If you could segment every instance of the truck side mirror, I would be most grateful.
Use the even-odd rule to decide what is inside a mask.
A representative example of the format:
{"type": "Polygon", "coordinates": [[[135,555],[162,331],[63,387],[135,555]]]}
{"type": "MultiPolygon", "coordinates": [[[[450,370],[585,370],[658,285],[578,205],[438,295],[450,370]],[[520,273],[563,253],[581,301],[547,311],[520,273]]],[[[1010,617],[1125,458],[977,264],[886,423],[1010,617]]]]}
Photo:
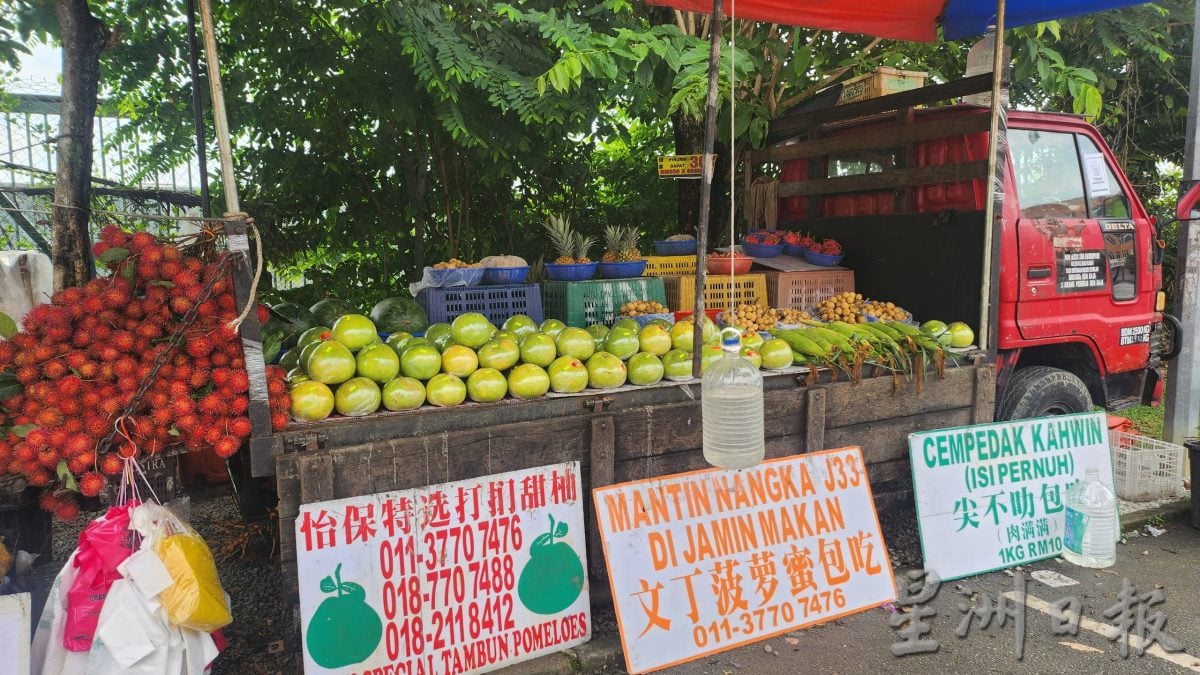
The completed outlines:
{"type": "Polygon", "coordinates": [[[1192,213],[1195,209],[1197,202],[1200,201],[1200,182],[1197,182],[1181,197],[1177,205],[1176,214],[1176,218],[1181,221],[1192,220],[1192,213]]]}

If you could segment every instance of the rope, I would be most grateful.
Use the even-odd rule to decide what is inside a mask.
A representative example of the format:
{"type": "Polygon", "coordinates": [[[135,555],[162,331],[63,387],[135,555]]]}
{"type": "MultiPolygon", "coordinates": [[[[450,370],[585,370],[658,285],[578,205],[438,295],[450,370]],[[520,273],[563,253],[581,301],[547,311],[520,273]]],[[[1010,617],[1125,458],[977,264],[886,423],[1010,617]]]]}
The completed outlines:
{"type": "Polygon", "coordinates": [[[737,249],[736,242],[736,221],[735,217],[736,191],[735,171],[736,167],[736,121],[735,117],[736,107],[736,0],[730,0],[729,12],[731,33],[730,44],[731,49],[730,62],[730,144],[729,152],[730,164],[729,178],[730,184],[730,219],[729,223],[730,231],[730,282],[728,299],[729,305],[729,314],[733,315],[735,308],[734,301],[736,284],[735,271],[735,265],[737,249]]]}
{"type": "Polygon", "coordinates": [[[246,304],[240,315],[227,324],[230,329],[236,331],[254,308],[256,304],[257,289],[261,279],[261,275],[264,264],[262,240],[252,218],[246,212],[227,212],[225,216],[234,220],[243,220],[248,224],[254,235],[256,242],[256,264],[253,278],[246,304]]]}

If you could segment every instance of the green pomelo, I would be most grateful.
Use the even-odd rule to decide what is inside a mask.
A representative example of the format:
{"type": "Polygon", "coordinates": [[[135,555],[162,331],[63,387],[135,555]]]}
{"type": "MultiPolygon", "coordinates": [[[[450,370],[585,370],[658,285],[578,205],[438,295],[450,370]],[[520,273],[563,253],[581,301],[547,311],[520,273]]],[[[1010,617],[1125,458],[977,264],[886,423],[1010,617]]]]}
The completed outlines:
{"type": "Polygon", "coordinates": [[[475,371],[479,366],[479,361],[476,352],[468,347],[461,345],[451,345],[441,355],[443,372],[465,378],[475,371]]]}
{"type": "Polygon", "coordinates": [[[310,328],[302,333],[299,337],[296,343],[296,348],[302,348],[312,343],[329,339],[332,337],[332,329],[326,326],[318,325],[310,328]]]}
{"type": "Polygon", "coordinates": [[[660,357],[664,355],[672,349],[672,340],[668,330],[659,325],[653,324],[649,324],[639,332],[639,344],[640,350],[660,357]]]}
{"type": "Polygon", "coordinates": [[[447,344],[454,339],[451,326],[447,323],[437,323],[430,326],[426,331],[424,337],[427,340],[441,351],[443,349],[443,345],[447,344]]]}
{"type": "Polygon", "coordinates": [[[503,323],[502,328],[515,333],[522,339],[538,331],[538,325],[529,316],[522,314],[518,314],[510,317],[503,323]]]}
{"type": "Polygon", "coordinates": [[[426,394],[425,385],[420,381],[414,378],[401,376],[394,379],[385,384],[382,389],[382,404],[387,410],[394,411],[409,410],[419,408],[425,402],[426,394]]]}
{"type": "Polygon", "coordinates": [[[665,330],[669,330],[673,323],[667,319],[661,318],[655,318],[646,323],[647,326],[652,325],[659,326],[665,330]]]}
{"type": "Polygon", "coordinates": [[[341,384],[335,394],[335,406],[339,414],[352,417],[372,414],[379,409],[381,402],[381,393],[377,383],[366,377],[355,377],[341,384]]]}
{"type": "Polygon", "coordinates": [[[452,333],[455,341],[473,349],[479,348],[488,342],[496,331],[496,327],[481,313],[469,312],[456,317],[452,323],[452,333]]]}
{"type": "Polygon", "coordinates": [[[478,350],[478,359],[480,367],[503,371],[517,364],[520,359],[520,348],[516,340],[506,337],[493,339],[478,350]]]}
{"type": "Polygon", "coordinates": [[[693,323],[689,320],[685,320],[674,324],[669,331],[673,349],[682,350],[690,353],[693,348],[693,323]]]}
{"type": "Polygon", "coordinates": [[[385,344],[375,344],[362,348],[356,356],[357,374],[382,384],[394,379],[399,372],[400,366],[399,356],[391,347],[385,344]]]}
{"type": "Polygon", "coordinates": [[[317,344],[307,358],[305,370],[312,379],[327,384],[340,384],[354,377],[356,366],[355,357],[347,348],[338,341],[331,340],[317,344]]]}
{"type": "Polygon", "coordinates": [[[335,396],[328,386],[320,382],[309,380],[291,387],[290,392],[292,418],[298,421],[318,421],[327,418],[333,410],[335,405],[335,396]]]}
{"type": "Polygon", "coordinates": [[[584,362],[579,359],[568,356],[560,356],[550,365],[548,371],[551,388],[557,393],[576,393],[582,391],[587,387],[589,379],[588,371],[584,362]]]}
{"type": "Polygon", "coordinates": [[[549,376],[543,368],[533,364],[525,363],[513,368],[508,375],[508,388],[514,397],[525,399],[536,398],[542,396],[549,390],[550,384],[549,376]]]}
{"type": "Polygon", "coordinates": [[[759,349],[761,360],[761,367],[768,370],[777,370],[789,367],[793,362],[793,357],[791,348],[786,342],[778,338],[773,338],[765,341],[759,349]]]}
{"type": "Polygon", "coordinates": [[[295,367],[286,373],[286,379],[289,384],[292,385],[311,380],[307,373],[301,367],[295,367]]]}
{"type": "Polygon", "coordinates": [[[630,358],[640,350],[640,341],[637,333],[627,328],[614,326],[609,332],[605,340],[604,351],[622,360],[630,358]]]}
{"type": "Polygon", "coordinates": [[[956,348],[963,348],[971,346],[975,339],[974,331],[966,324],[962,322],[954,322],[948,325],[948,331],[951,335],[950,346],[956,348]]]}
{"type": "Polygon", "coordinates": [[[614,322],[610,328],[610,330],[619,328],[631,331],[637,333],[641,327],[637,322],[637,321],[631,318],[623,318],[614,322]]]}
{"type": "Polygon", "coordinates": [[[664,367],[664,372],[666,379],[673,381],[686,381],[692,379],[692,362],[690,352],[679,349],[673,349],[663,356],[662,360],[664,367]]]}
{"type": "Polygon", "coordinates": [[[523,337],[514,332],[506,329],[500,329],[492,337],[492,341],[503,339],[509,339],[518,344],[522,341],[523,337]]]}
{"type": "Polygon", "coordinates": [[[378,341],[378,334],[375,324],[368,318],[360,314],[346,314],[335,321],[332,327],[332,337],[352,351],[357,351],[362,348],[378,341]]]}
{"type": "Polygon", "coordinates": [[[636,354],[630,358],[627,365],[629,383],[636,385],[648,385],[655,384],[661,381],[665,373],[665,368],[658,356],[652,353],[643,351],[636,354]]]}
{"type": "Polygon", "coordinates": [[[434,346],[426,344],[421,344],[408,347],[400,357],[401,372],[404,376],[413,378],[423,381],[429,380],[441,371],[442,363],[442,356],[434,346]]]}
{"type": "Polygon", "coordinates": [[[744,345],[741,350],[741,356],[749,360],[756,369],[762,367],[762,357],[760,352],[756,349],[744,345]]]}
{"type": "Polygon", "coordinates": [[[701,372],[704,373],[711,365],[724,357],[724,351],[720,344],[710,343],[704,345],[701,355],[701,372]]]}
{"type": "Polygon", "coordinates": [[[409,341],[413,339],[413,336],[409,333],[401,331],[401,332],[392,333],[386,340],[386,344],[391,347],[398,353],[402,352],[409,341]]]}
{"type": "Polygon", "coordinates": [[[472,372],[466,383],[468,394],[472,401],[483,403],[499,401],[506,395],[508,386],[506,378],[500,371],[493,368],[481,368],[472,372]]]}
{"type": "Polygon", "coordinates": [[[594,324],[587,327],[585,330],[595,338],[603,338],[607,335],[609,328],[602,324],[594,324]]]}
{"type": "Polygon", "coordinates": [[[557,319],[545,319],[539,327],[539,332],[547,334],[555,338],[561,330],[567,327],[565,323],[557,319]]]}
{"type": "Polygon", "coordinates": [[[570,327],[563,329],[555,339],[556,350],[558,354],[584,360],[590,357],[595,351],[594,336],[585,329],[570,327]]]}
{"type": "Polygon", "coordinates": [[[594,388],[602,389],[619,387],[625,384],[627,377],[627,369],[625,364],[620,358],[606,351],[602,351],[594,354],[586,363],[589,376],[589,385],[594,388]]]}
{"type": "Polygon", "coordinates": [[[741,332],[741,343],[744,349],[747,347],[755,350],[759,350],[764,342],[762,335],[758,331],[752,330],[746,330],[741,332]]]}
{"type": "Polygon", "coordinates": [[[280,359],[279,364],[284,370],[289,371],[300,366],[300,357],[301,349],[297,347],[293,347],[283,354],[283,355],[280,359]]]}
{"type": "Polygon", "coordinates": [[[426,384],[426,401],[432,405],[440,407],[447,407],[459,405],[465,401],[467,394],[466,386],[460,378],[454,375],[445,373],[439,373],[431,378],[426,384]]]}
{"type": "Polygon", "coordinates": [[[557,351],[554,338],[544,333],[535,333],[525,338],[520,347],[521,359],[524,363],[532,364],[541,367],[548,367],[557,356],[557,351]]]}

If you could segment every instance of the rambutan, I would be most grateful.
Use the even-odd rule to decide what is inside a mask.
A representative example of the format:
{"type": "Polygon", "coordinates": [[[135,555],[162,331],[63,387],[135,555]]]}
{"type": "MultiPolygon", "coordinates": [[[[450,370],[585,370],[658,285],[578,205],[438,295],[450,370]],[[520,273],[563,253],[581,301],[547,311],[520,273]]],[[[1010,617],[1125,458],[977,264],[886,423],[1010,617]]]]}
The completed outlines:
{"type": "Polygon", "coordinates": [[[13,454],[14,458],[22,462],[26,462],[35,461],[37,454],[37,449],[31,446],[27,443],[18,443],[13,446],[13,454]]]}
{"type": "Polygon", "coordinates": [[[92,471],[83,474],[78,480],[79,490],[82,495],[90,497],[94,497],[100,494],[106,484],[105,478],[99,473],[92,471]]]}
{"type": "Polygon", "coordinates": [[[99,349],[97,354],[98,360],[104,363],[113,363],[121,358],[121,352],[113,346],[106,344],[99,349]]]}
{"type": "Polygon", "coordinates": [[[171,401],[170,408],[175,417],[183,417],[192,414],[194,407],[193,401],[189,398],[176,398],[175,400],[171,401]]]}
{"type": "Polygon", "coordinates": [[[136,330],[136,334],[140,337],[148,340],[152,340],[160,337],[163,333],[162,327],[157,322],[148,320],[141,323],[136,330]]]}
{"type": "Polygon", "coordinates": [[[232,373],[230,370],[223,368],[217,368],[212,371],[211,378],[214,385],[218,387],[224,387],[228,385],[231,380],[232,373]]]}
{"type": "Polygon", "coordinates": [[[224,458],[228,458],[234,455],[239,449],[241,445],[241,440],[231,436],[223,436],[213,445],[214,451],[218,457],[224,458]]]}
{"type": "Polygon", "coordinates": [[[38,343],[33,348],[32,353],[34,361],[38,363],[44,362],[55,357],[58,351],[51,345],[44,343],[38,343]]]}
{"type": "Polygon", "coordinates": [[[187,298],[182,296],[176,296],[171,299],[170,304],[171,309],[176,313],[182,315],[187,313],[193,307],[193,302],[187,298]]]}
{"type": "Polygon", "coordinates": [[[68,440],[64,448],[64,455],[70,458],[76,457],[92,449],[95,444],[95,439],[86,435],[79,434],[71,436],[68,440]]]}
{"type": "Polygon", "coordinates": [[[178,430],[189,433],[195,431],[199,425],[199,418],[193,414],[189,414],[175,418],[174,425],[178,430]]]}
{"type": "Polygon", "coordinates": [[[83,352],[78,350],[74,350],[69,352],[65,355],[63,360],[69,368],[77,370],[81,368],[84,364],[88,363],[88,356],[83,352]]]}
{"type": "Polygon", "coordinates": [[[215,367],[226,367],[230,364],[231,359],[227,354],[222,351],[214,351],[210,357],[211,364],[215,367]]]}
{"type": "Polygon", "coordinates": [[[117,383],[119,389],[123,392],[127,392],[131,394],[140,387],[140,380],[135,377],[131,377],[127,378],[120,378],[117,383]]]}
{"type": "Polygon", "coordinates": [[[101,229],[100,236],[101,241],[113,247],[124,247],[130,236],[114,224],[107,224],[101,229]]]}
{"type": "Polygon", "coordinates": [[[183,267],[178,258],[167,258],[164,254],[164,259],[159,266],[160,279],[172,280],[176,277],[183,271],[183,267]]]}
{"type": "Polygon", "coordinates": [[[113,428],[107,419],[97,416],[89,416],[85,419],[84,426],[84,431],[90,435],[98,437],[106,434],[113,428]]]}
{"type": "Polygon", "coordinates": [[[165,408],[169,405],[171,398],[168,392],[160,390],[156,390],[149,393],[146,398],[147,403],[152,409],[157,408],[165,408]]]}
{"type": "Polygon", "coordinates": [[[213,342],[203,335],[199,335],[194,337],[187,341],[186,346],[186,350],[188,354],[195,358],[199,358],[207,356],[214,348],[213,342]]]}
{"type": "Polygon", "coordinates": [[[285,382],[276,378],[270,377],[267,382],[268,394],[273,397],[284,394],[289,390],[285,382]]]}
{"type": "Polygon", "coordinates": [[[43,364],[42,368],[42,372],[45,377],[52,380],[60,378],[67,374],[69,370],[65,364],[61,360],[54,359],[43,364]]]}
{"type": "Polygon", "coordinates": [[[271,415],[271,419],[272,429],[275,431],[285,430],[290,420],[288,413],[278,412],[271,415]]]}
{"type": "Polygon", "coordinates": [[[248,391],[249,380],[248,375],[244,370],[236,370],[232,372],[229,384],[228,389],[238,393],[248,391]]]}
{"type": "Polygon", "coordinates": [[[218,440],[223,436],[222,430],[216,424],[204,425],[203,433],[202,435],[205,442],[210,445],[215,445],[218,440]]]}
{"type": "Polygon", "coordinates": [[[35,487],[46,487],[52,482],[54,475],[48,470],[41,468],[35,468],[25,473],[27,482],[35,487]]]}
{"type": "Polygon", "coordinates": [[[249,419],[245,417],[235,417],[229,423],[229,433],[240,438],[245,438],[251,435],[252,431],[252,425],[249,419]]]}
{"type": "Polygon", "coordinates": [[[152,234],[142,231],[134,234],[130,239],[127,247],[132,251],[138,253],[143,253],[148,249],[157,245],[157,240],[152,234]]]}
{"type": "Polygon", "coordinates": [[[220,394],[213,392],[201,398],[198,404],[198,408],[202,413],[215,416],[219,416],[227,412],[227,406],[225,401],[220,394]]]}
{"type": "Polygon", "coordinates": [[[269,308],[264,304],[258,303],[256,308],[257,312],[257,317],[260,324],[265,324],[270,318],[269,308]]]}
{"type": "Polygon", "coordinates": [[[117,450],[117,454],[122,458],[133,458],[139,455],[140,451],[137,446],[129,443],[122,443],[117,450]]]}
{"type": "Polygon", "coordinates": [[[75,520],[79,515],[80,510],[76,501],[72,498],[67,498],[61,499],[53,513],[54,517],[62,521],[67,522],[75,520]]]}
{"type": "Polygon", "coordinates": [[[115,348],[124,352],[129,352],[134,348],[135,338],[133,334],[127,331],[119,331],[112,336],[109,343],[115,348]]]}
{"type": "Polygon", "coordinates": [[[83,384],[79,377],[72,375],[68,375],[58,380],[57,387],[59,394],[64,397],[69,397],[73,398],[79,394],[83,388],[83,384]]]}
{"type": "Polygon", "coordinates": [[[222,310],[232,310],[236,308],[236,299],[232,294],[226,293],[217,297],[218,304],[222,310]]]}
{"type": "Polygon", "coordinates": [[[49,447],[58,451],[66,445],[70,435],[64,428],[60,428],[56,429],[51,429],[49,433],[49,447]]]}
{"type": "Polygon", "coordinates": [[[58,452],[51,450],[43,450],[38,452],[37,459],[38,463],[43,467],[47,469],[52,469],[56,468],[61,458],[58,452]]]}
{"type": "Polygon", "coordinates": [[[202,368],[196,368],[191,374],[188,379],[189,385],[194,389],[198,389],[205,386],[209,381],[209,371],[202,368]]]}
{"type": "Polygon", "coordinates": [[[248,398],[244,395],[238,395],[229,400],[229,413],[235,416],[240,416],[245,414],[248,409],[248,398]]]}
{"type": "Polygon", "coordinates": [[[152,419],[157,423],[162,424],[167,424],[171,422],[174,416],[169,408],[163,407],[153,407],[151,415],[152,419]]]}
{"type": "Polygon", "coordinates": [[[63,415],[57,407],[47,407],[37,414],[35,418],[35,424],[44,429],[60,426],[63,421],[63,415]]]}
{"type": "Polygon", "coordinates": [[[201,303],[197,307],[197,316],[205,319],[209,319],[218,315],[219,311],[219,307],[212,301],[211,300],[201,303]]]}
{"type": "Polygon", "coordinates": [[[39,506],[44,510],[52,512],[59,502],[58,495],[53,491],[43,491],[38,500],[39,506]]]}
{"type": "Polygon", "coordinates": [[[150,455],[157,455],[164,449],[165,443],[161,439],[153,438],[146,442],[143,447],[146,453],[150,455]]]}
{"type": "MultiPolygon", "coordinates": [[[[83,432],[83,420],[76,414],[80,411],[72,410],[70,415],[67,418],[62,428],[67,434],[78,434],[83,432]]],[[[78,408],[82,409],[82,405],[73,399],[70,403],[78,408]]]]}
{"type": "Polygon", "coordinates": [[[112,309],[118,309],[122,308],[129,302],[131,297],[128,289],[122,286],[115,284],[103,293],[102,299],[105,307],[112,309]]]}
{"type": "Polygon", "coordinates": [[[113,368],[114,374],[120,379],[131,378],[135,377],[138,364],[134,359],[128,356],[122,356],[114,363],[113,368]]]}
{"type": "Polygon", "coordinates": [[[118,455],[114,453],[106,453],[101,456],[99,465],[101,472],[107,475],[115,475],[120,473],[123,467],[123,463],[118,455]]]}
{"type": "Polygon", "coordinates": [[[16,347],[9,341],[3,339],[0,343],[0,368],[6,367],[14,362],[16,355],[16,347]]]}
{"type": "Polygon", "coordinates": [[[99,407],[102,414],[107,418],[111,418],[118,414],[122,410],[124,406],[118,398],[107,398],[102,401],[99,407]]]}
{"type": "Polygon", "coordinates": [[[173,399],[191,396],[191,389],[185,381],[175,380],[170,383],[168,390],[168,394],[173,399]]]}
{"type": "Polygon", "coordinates": [[[30,430],[25,437],[24,443],[35,450],[41,450],[49,447],[50,443],[50,434],[46,429],[38,428],[30,430]]]}
{"type": "Polygon", "coordinates": [[[56,305],[67,307],[81,301],[83,297],[83,290],[78,287],[68,287],[54,294],[51,301],[56,305]]]}

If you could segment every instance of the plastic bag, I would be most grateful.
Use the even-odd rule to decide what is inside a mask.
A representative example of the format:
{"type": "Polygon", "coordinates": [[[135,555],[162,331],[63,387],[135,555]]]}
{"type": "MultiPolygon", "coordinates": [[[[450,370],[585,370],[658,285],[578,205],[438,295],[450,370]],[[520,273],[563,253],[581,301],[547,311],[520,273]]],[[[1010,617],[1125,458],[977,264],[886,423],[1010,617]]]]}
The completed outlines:
{"type": "Polygon", "coordinates": [[[77,576],[74,562],[76,554],[74,551],[53,582],[41,615],[37,624],[30,654],[30,672],[34,675],[72,675],[86,671],[87,654],[68,651],[63,645],[67,612],[67,591],[73,584],[77,576]]]}
{"type": "Polygon", "coordinates": [[[172,624],[210,633],[231,623],[232,619],[229,602],[221,586],[213,556],[202,537],[170,510],[155,504],[144,504],[136,508],[133,517],[134,525],[147,539],[147,543],[159,556],[173,579],[172,585],[160,593],[158,599],[172,624]]]}
{"type": "Polygon", "coordinates": [[[485,271],[482,267],[438,269],[426,266],[423,271],[422,279],[409,285],[410,294],[415,298],[422,289],[429,288],[444,288],[477,286],[481,281],[485,271]]]}
{"type": "Polygon", "coordinates": [[[99,617],[110,587],[120,576],[116,569],[133,551],[133,541],[129,529],[131,504],[113,507],[101,517],[93,521],[81,532],[73,561],[77,574],[67,593],[67,613],[62,645],[69,651],[84,652],[90,649],[99,617]]]}

